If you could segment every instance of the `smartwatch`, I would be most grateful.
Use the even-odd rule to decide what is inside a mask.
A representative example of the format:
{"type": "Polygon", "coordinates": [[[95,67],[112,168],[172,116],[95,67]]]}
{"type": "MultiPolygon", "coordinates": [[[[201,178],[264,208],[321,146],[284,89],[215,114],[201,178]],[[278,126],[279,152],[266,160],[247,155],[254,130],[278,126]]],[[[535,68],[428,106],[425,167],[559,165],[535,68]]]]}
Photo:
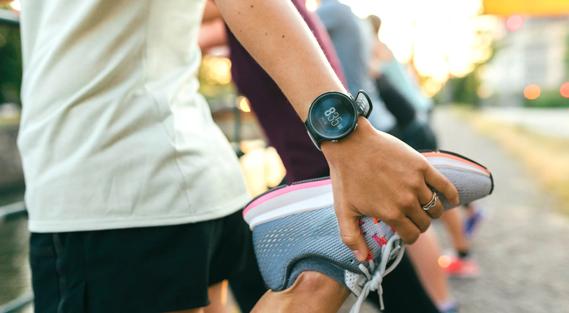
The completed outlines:
{"type": "Polygon", "coordinates": [[[359,91],[355,99],[351,95],[338,92],[328,92],[321,95],[314,100],[309,109],[307,120],[305,122],[308,134],[315,146],[320,150],[321,143],[325,141],[331,141],[335,142],[348,136],[357,127],[357,121],[359,116],[368,117],[372,109],[372,104],[368,95],[363,91],[359,91]]]}

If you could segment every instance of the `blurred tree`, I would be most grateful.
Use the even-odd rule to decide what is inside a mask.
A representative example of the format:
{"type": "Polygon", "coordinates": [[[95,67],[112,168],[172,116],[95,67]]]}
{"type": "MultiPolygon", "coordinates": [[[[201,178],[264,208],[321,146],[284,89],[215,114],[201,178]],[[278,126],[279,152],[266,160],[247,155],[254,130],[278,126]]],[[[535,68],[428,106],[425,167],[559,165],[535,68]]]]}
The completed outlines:
{"type": "Polygon", "coordinates": [[[3,23],[0,19],[0,103],[11,102],[20,104],[20,96],[19,98],[22,75],[22,61],[19,29],[17,25],[7,23],[3,23]]]}
{"type": "Polygon", "coordinates": [[[539,98],[531,100],[529,99],[524,99],[524,106],[528,107],[543,108],[561,108],[559,107],[569,108],[569,99],[565,98],[560,95],[559,90],[547,90],[542,92],[539,98]]]}
{"type": "Polygon", "coordinates": [[[455,78],[451,78],[447,84],[450,85],[451,91],[450,95],[452,102],[459,104],[474,106],[479,106],[480,100],[477,91],[480,85],[479,71],[476,68],[475,70],[463,77],[455,78]]]}
{"type": "Polygon", "coordinates": [[[565,43],[565,55],[564,59],[565,63],[565,79],[568,80],[569,78],[569,32],[566,37],[565,43]]]}

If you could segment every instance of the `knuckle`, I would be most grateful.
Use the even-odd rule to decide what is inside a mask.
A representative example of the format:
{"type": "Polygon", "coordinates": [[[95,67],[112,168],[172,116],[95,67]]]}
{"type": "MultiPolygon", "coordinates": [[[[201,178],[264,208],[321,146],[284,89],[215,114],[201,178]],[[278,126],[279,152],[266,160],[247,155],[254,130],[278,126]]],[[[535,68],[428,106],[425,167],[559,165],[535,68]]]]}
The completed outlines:
{"type": "Polygon", "coordinates": [[[429,169],[430,165],[425,159],[422,159],[420,163],[419,161],[417,165],[418,166],[418,170],[422,172],[426,172],[429,169]]]}
{"type": "Polygon", "coordinates": [[[413,243],[415,242],[419,239],[420,233],[421,232],[416,231],[418,232],[414,232],[411,236],[411,239],[413,243]]]}
{"type": "Polygon", "coordinates": [[[357,237],[355,234],[344,232],[342,232],[341,235],[341,239],[346,245],[351,246],[355,245],[357,242],[357,237]]]}
{"type": "Polygon", "coordinates": [[[430,220],[428,220],[420,226],[420,232],[422,233],[426,232],[429,228],[431,223],[430,220]]]}
{"type": "Polygon", "coordinates": [[[443,211],[444,211],[442,207],[438,207],[433,209],[430,215],[434,218],[438,218],[442,215],[443,211]]]}
{"type": "Polygon", "coordinates": [[[429,214],[431,218],[437,219],[438,218],[442,215],[442,212],[439,210],[431,210],[430,214],[429,214]]]}
{"type": "Polygon", "coordinates": [[[409,208],[415,206],[416,200],[415,196],[411,193],[406,193],[400,196],[399,202],[400,206],[404,208],[409,208]]]}
{"type": "Polygon", "coordinates": [[[411,178],[410,179],[410,183],[414,190],[420,190],[420,189],[424,184],[424,179],[423,177],[419,175],[416,175],[411,178]]]}
{"type": "Polygon", "coordinates": [[[397,211],[389,211],[384,214],[381,219],[387,223],[388,224],[392,224],[396,222],[402,218],[402,216],[404,215],[397,211]]]}
{"type": "Polygon", "coordinates": [[[420,233],[417,229],[417,231],[410,232],[407,236],[407,240],[406,243],[410,244],[415,243],[418,239],[420,235],[420,233]]]}

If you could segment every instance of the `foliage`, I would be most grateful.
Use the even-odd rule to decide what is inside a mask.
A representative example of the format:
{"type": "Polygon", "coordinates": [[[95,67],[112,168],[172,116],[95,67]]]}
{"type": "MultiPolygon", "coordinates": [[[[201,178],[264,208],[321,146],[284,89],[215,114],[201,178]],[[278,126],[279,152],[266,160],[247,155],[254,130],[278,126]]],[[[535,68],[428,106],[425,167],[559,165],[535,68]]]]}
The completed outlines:
{"type": "Polygon", "coordinates": [[[569,80],[569,32],[568,32],[566,37],[565,46],[565,56],[564,58],[566,78],[568,78],[569,80]]]}
{"type": "Polygon", "coordinates": [[[22,61],[19,30],[16,26],[0,24],[0,103],[11,102],[16,103],[20,103],[19,96],[22,77],[22,61]]]}
{"type": "Polygon", "coordinates": [[[446,86],[445,86],[450,97],[450,101],[454,103],[461,103],[467,105],[474,106],[478,106],[480,101],[477,91],[480,84],[480,80],[477,68],[475,70],[463,77],[452,78],[448,81],[446,86]]]}
{"type": "Polygon", "coordinates": [[[569,107],[569,99],[565,98],[560,95],[559,90],[549,90],[542,92],[541,96],[535,100],[531,100],[525,99],[523,104],[527,107],[546,108],[569,107]]]}

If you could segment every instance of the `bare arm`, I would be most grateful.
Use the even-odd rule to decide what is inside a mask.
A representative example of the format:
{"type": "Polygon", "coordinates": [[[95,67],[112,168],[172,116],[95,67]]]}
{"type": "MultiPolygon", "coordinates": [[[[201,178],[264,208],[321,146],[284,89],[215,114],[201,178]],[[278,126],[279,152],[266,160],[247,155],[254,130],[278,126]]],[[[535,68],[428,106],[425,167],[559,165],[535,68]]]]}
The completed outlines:
{"type": "Polygon", "coordinates": [[[282,0],[236,0],[217,0],[218,9],[233,32],[242,44],[255,59],[270,75],[284,92],[301,118],[305,120],[310,103],[319,95],[327,91],[347,92],[335,74],[313,36],[303,20],[290,1],[282,0]]]}
{"type": "MultiPolygon", "coordinates": [[[[358,259],[365,260],[368,250],[358,224],[361,215],[378,217],[395,228],[405,242],[414,242],[430,223],[430,217],[421,209],[421,203],[426,204],[432,195],[429,185],[442,193],[452,202],[458,202],[457,192],[450,182],[430,166],[422,156],[398,140],[384,133],[377,132],[365,119],[360,118],[356,130],[346,138],[336,143],[323,143],[322,149],[329,164],[334,191],[335,205],[343,241],[353,250],[358,259]]],[[[216,0],[218,9],[228,25],[245,48],[276,82],[292,104],[302,120],[306,119],[309,106],[316,97],[325,92],[332,91],[347,92],[339,81],[310,31],[292,4],[287,0],[216,0]]],[[[431,217],[438,217],[442,212],[442,204],[430,211],[431,217]]]]}

